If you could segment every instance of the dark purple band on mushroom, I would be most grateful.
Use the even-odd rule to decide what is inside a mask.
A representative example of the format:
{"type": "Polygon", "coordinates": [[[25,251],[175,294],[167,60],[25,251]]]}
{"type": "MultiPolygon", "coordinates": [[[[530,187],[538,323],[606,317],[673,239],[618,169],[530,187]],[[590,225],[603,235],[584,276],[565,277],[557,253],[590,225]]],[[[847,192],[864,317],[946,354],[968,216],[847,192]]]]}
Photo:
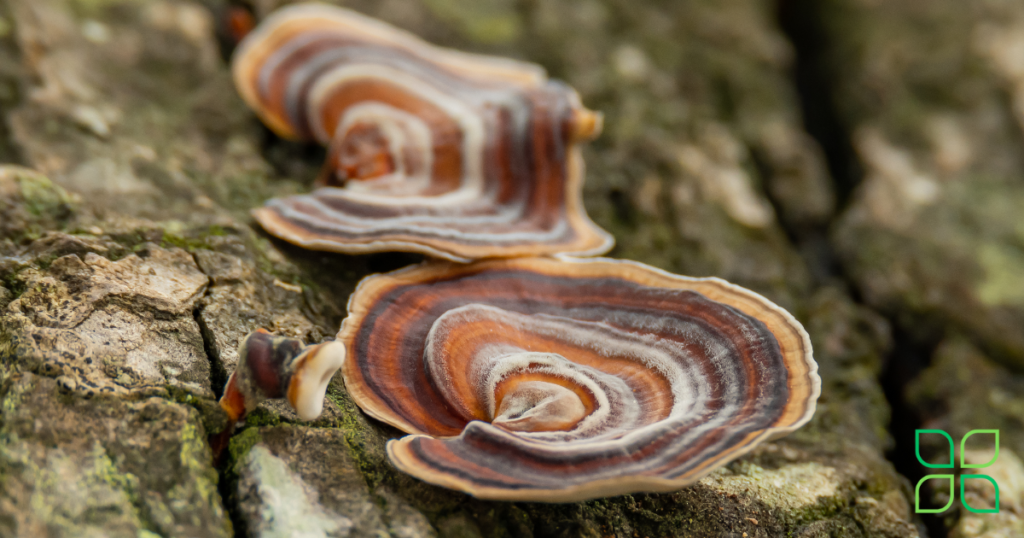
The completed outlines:
{"type": "Polygon", "coordinates": [[[245,363],[243,367],[248,368],[253,383],[265,398],[282,398],[286,395],[286,391],[292,374],[293,361],[300,353],[305,346],[299,340],[281,337],[277,336],[265,331],[255,331],[244,341],[240,358],[245,363]]]}
{"type": "Polygon", "coordinates": [[[473,263],[468,266],[432,264],[365,279],[351,299],[340,337],[349,355],[342,372],[352,397],[369,414],[415,435],[388,444],[389,455],[399,468],[424,480],[494,499],[564,501],[637,491],[664,491],[692,483],[714,468],[750,450],[758,441],[794,430],[812,416],[820,385],[806,332],[789,314],[756,294],[717,279],[688,279],[631,262],[524,259],[473,263]]]}
{"type": "Polygon", "coordinates": [[[612,238],[589,220],[579,199],[583,173],[577,142],[594,137],[600,129],[600,116],[582,107],[575,91],[561,83],[549,80],[538,66],[510,60],[467,54],[432,46],[407,33],[348,10],[311,4],[280,9],[243,40],[233,60],[234,81],[243,97],[277,133],[285,137],[316,140],[330,148],[319,188],[311,194],[272,200],[253,214],[270,233],[307,248],[346,252],[393,250],[415,251],[459,261],[487,257],[511,257],[558,253],[599,254],[611,248],[612,238]]]}

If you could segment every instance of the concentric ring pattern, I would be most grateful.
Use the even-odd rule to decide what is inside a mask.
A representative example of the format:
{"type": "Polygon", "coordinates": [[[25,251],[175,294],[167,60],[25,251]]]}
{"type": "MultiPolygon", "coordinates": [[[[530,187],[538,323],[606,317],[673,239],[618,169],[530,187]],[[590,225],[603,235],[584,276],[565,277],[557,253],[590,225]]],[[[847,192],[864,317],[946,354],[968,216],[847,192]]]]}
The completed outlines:
{"type": "Polygon", "coordinates": [[[540,66],[512,60],[463,53],[433,46],[406,32],[348,10],[319,4],[301,4],[278,9],[241,42],[233,60],[233,73],[239,93],[272,129],[283,137],[318,141],[330,149],[317,189],[310,194],[271,200],[253,215],[273,235],[308,248],[352,253],[378,251],[415,251],[460,262],[489,257],[510,257],[565,253],[593,255],[608,251],[613,239],[588,218],[580,200],[584,168],[577,143],[592,138],[600,131],[600,115],[583,108],[575,91],[564,84],[548,80],[540,66]]]}
{"type": "Polygon", "coordinates": [[[759,295],[719,279],[688,279],[629,261],[536,258],[482,261],[467,265],[434,262],[364,279],[352,296],[339,338],[348,351],[342,370],[347,389],[363,411],[412,435],[388,442],[388,454],[397,468],[426,481],[490,499],[566,502],[631,492],[676,490],[752,449],[759,442],[798,429],[813,413],[821,387],[807,334],[791,315],[759,295]]]}

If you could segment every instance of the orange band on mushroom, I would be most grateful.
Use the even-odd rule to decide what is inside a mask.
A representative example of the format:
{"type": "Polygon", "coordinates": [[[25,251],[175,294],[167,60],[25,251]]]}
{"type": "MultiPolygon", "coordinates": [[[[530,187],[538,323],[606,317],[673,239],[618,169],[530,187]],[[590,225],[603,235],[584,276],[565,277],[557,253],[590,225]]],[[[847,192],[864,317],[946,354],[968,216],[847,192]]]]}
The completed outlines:
{"type": "Polygon", "coordinates": [[[310,194],[271,200],[253,215],[268,232],[306,248],[352,253],[392,250],[414,251],[458,261],[490,257],[511,257],[563,253],[593,255],[608,251],[613,239],[589,220],[580,201],[583,167],[577,143],[598,135],[601,115],[583,108],[574,89],[547,79],[541,67],[517,61],[469,54],[432,46],[412,35],[349,10],[308,3],[277,10],[241,43],[233,61],[234,79],[241,95],[271,128],[283,137],[315,140],[330,147],[319,189],[310,194]]]}
{"type": "Polygon", "coordinates": [[[423,480],[491,499],[564,502],[639,491],[669,491],[694,482],[711,470],[751,450],[759,442],[797,429],[811,417],[821,387],[807,334],[791,315],[757,294],[715,278],[697,279],[676,276],[632,261],[533,259],[483,261],[464,266],[435,262],[365,279],[350,299],[349,312],[339,336],[348,354],[342,370],[348,391],[359,406],[370,415],[414,435],[389,442],[388,453],[397,467],[423,480]]]}

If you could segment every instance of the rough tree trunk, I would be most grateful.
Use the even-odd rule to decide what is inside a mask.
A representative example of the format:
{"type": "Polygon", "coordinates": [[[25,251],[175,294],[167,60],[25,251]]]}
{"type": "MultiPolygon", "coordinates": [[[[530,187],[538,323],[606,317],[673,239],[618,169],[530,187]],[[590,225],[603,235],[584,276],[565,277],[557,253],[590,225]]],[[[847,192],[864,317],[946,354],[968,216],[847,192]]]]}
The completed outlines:
{"type": "MultiPolygon", "coordinates": [[[[534,60],[579,89],[587,106],[606,112],[606,132],[587,148],[587,211],[619,242],[612,254],[692,276],[716,275],[755,290],[792,311],[809,329],[824,382],[814,421],[675,494],[633,495],[566,505],[485,502],[419,482],[392,469],[383,452],[384,441],[401,434],[362,415],[335,379],[323,418],[305,425],[279,403],[264,403],[232,440],[225,461],[215,466],[206,437],[225,425],[215,401],[236,361],[239,338],[260,326],[315,342],[337,332],[348,295],[361,277],[418,261],[412,255],[343,256],[309,252],[275,241],[254,228],[247,211],[267,198],[308,189],[324,152],[272,138],[236,96],[215,33],[220,0],[8,0],[0,3],[0,160],[23,165],[0,170],[0,536],[512,536],[912,536],[942,530],[942,522],[915,519],[913,483],[897,472],[886,453],[916,482],[912,432],[918,420],[960,437],[970,429],[999,428],[1004,432],[996,478],[1003,486],[1001,514],[946,513],[958,537],[1024,529],[1012,507],[1024,507],[1024,468],[1014,454],[1024,454],[1024,330],[1024,139],[1023,7],[998,1],[747,0],[357,0],[344,4],[398,25],[443,45],[534,60]],[[798,89],[813,131],[826,151],[804,129],[798,89]],[[888,360],[889,400],[878,381],[888,360]],[[793,41],[779,29],[776,7],[793,41]]],[[[256,14],[264,17],[280,0],[253,0],[256,14]]],[[[972,506],[991,493],[978,488],[972,506]]]]}

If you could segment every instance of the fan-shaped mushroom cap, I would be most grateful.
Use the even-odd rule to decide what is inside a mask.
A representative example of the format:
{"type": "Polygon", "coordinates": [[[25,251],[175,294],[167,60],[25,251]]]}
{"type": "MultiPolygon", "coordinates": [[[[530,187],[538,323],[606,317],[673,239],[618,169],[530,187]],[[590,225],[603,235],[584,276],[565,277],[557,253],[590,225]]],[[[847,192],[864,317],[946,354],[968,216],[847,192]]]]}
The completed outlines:
{"type": "Polygon", "coordinates": [[[288,241],[312,249],[353,253],[392,250],[413,251],[457,261],[489,257],[510,257],[562,253],[593,255],[608,251],[613,239],[589,220],[580,200],[584,166],[576,143],[598,135],[602,116],[582,107],[576,92],[564,84],[548,80],[539,65],[437,48],[406,32],[348,10],[314,3],[285,7],[270,16],[240,44],[233,61],[234,79],[241,95],[272,129],[284,137],[317,140],[330,148],[318,190],[310,194],[272,200],[253,213],[265,230],[288,241]]]}
{"type": "Polygon", "coordinates": [[[632,492],[670,491],[692,483],[715,468],[751,450],[759,442],[793,431],[811,418],[821,388],[807,333],[789,313],[757,294],[716,278],[688,279],[630,261],[534,258],[484,261],[462,266],[435,262],[364,279],[350,299],[349,312],[338,337],[348,351],[342,371],[348,392],[367,414],[414,435],[388,442],[388,454],[398,468],[423,480],[489,499],[564,502],[632,492]]]}

